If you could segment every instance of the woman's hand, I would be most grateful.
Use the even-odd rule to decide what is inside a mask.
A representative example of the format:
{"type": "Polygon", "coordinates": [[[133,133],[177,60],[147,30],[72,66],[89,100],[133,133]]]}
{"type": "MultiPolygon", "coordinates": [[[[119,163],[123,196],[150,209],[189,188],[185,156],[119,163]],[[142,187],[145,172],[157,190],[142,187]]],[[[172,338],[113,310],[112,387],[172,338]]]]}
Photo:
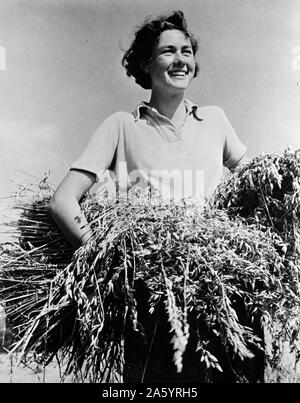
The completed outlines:
{"type": "Polygon", "coordinates": [[[76,170],[71,170],[66,176],[55,192],[49,203],[48,209],[52,217],[67,238],[76,249],[87,241],[92,236],[86,218],[80,208],[79,202],[83,195],[89,190],[96,180],[95,175],[86,171],[76,170]]]}

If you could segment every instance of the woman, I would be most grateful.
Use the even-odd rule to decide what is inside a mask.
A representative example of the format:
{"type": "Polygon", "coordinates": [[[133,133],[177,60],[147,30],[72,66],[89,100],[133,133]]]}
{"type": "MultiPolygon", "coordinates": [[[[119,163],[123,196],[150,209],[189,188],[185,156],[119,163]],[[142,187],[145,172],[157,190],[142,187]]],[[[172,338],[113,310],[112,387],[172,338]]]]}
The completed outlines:
{"type": "Polygon", "coordinates": [[[129,187],[137,183],[149,185],[164,196],[172,199],[209,197],[221,179],[223,166],[233,169],[241,162],[246,150],[237,137],[223,111],[217,107],[200,107],[185,99],[185,91],[199,71],[195,58],[198,46],[197,41],[187,29],[185,19],[181,10],[166,16],[148,21],[136,32],[134,41],[123,57],[123,64],[129,76],[133,76],[138,84],[151,91],[150,101],[141,103],[132,113],[118,112],[108,117],[100,126],[91,138],[87,147],[78,160],[73,163],[69,172],[56,191],[49,205],[52,216],[72,244],[77,247],[86,242],[90,235],[85,218],[80,210],[79,201],[95,182],[104,180],[108,169],[116,180],[119,192],[127,191],[129,187]]]}
{"type": "MultiPolygon", "coordinates": [[[[86,242],[90,235],[86,225],[86,219],[79,208],[79,202],[83,195],[98,181],[103,181],[108,170],[115,179],[119,194],[136,184],[150,186],[164,196],[173,200],[189,198],[209,197],[220,181],[224,165],[232,170],[240,163],[245,154],[246,149],[237,137],[223,111],[217,107],[200,107],[185,98],[185,91],[198,73],[199,69],[195,59],[198,46],[195,38],[187,29],[185,18],[180,10],[169,15],[146,21],[136,33],[131,47],[125,54],[122,62],[129,76],[133,76],[139,85],[152,91],[149,102],[142,102],[132,113],[118,112],[108,117],[100,126],[91,138],[87,147],[77,161],[73,163],[69,172],[56,191],[49,205],[50,212],[69,240],[76,248],[86,242]]],[[[147,310],[139,312],[139,320],[143,326],[154,353],[148,363],[148,374],[144,372],[148,351],[137,337],[134,343],[125,346],[125,380],[129,382],[148,381],[201,381],[199,361],[194,353],[195,349],[196,337],[191,336],[185,359],[186,364],[184,374],[177,375],[171,360],[169,333],[164,320],[155,330],[159,336],[151,341],[153,330],[156,326],[147,310]]],[[[138,306],[143,308],[147,306],[145,290],[137,290],[138,306]]],[[[134,340],[134,335],[129,335],[128,340],[134,340]]]]}

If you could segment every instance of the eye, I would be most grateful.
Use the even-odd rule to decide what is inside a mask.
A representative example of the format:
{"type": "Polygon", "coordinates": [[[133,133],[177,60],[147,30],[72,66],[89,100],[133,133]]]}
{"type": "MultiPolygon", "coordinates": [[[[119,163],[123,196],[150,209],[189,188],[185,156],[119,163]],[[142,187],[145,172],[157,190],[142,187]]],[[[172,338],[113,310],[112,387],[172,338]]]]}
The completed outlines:
{"type": "Polygon", "coordinates": [[[183,49],[183,54],[192,55],[192,49],[185,49],[184,51],[183,49]]]}

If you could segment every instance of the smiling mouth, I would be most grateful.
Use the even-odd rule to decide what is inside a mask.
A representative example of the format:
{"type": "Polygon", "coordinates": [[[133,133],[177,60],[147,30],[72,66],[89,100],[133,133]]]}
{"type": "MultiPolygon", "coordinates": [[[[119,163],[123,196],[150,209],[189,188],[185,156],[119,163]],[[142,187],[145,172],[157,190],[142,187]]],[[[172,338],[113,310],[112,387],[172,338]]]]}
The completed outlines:
{"type": "Polygon", "coordinates": [[[177,70],[175,71],[169,71],[168,74],[173,77],[182,78],[184,78],[188,73],[187,71],[177,70]]]}

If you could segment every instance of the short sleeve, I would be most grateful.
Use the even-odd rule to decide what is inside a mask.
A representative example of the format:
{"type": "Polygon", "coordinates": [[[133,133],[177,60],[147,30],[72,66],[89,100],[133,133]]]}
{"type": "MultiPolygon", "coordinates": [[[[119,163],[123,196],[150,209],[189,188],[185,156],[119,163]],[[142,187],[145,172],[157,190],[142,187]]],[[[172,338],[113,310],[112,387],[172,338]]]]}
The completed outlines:
{"type": "Polygon", "coordinates": [[[233,169],[239,162],[242,159],[246,152],[246,148],[239,139],[237,135],[230,122],[222,110],[222,120],[223,120],[222,124],[225,141],[224,145],[223,156],[223,165],[229,169],[233,169]]]}
{"type": "Polygon", "coordinates": [[[107,169],[111,167],[118,144],[118,117],[117,113],[107,117],[91,137],[86,148],[77,160],[71,164],[70,170],[77,169],[90,172],[96,175],[97,182],[102,181],[102,180],[107,169]]]}

